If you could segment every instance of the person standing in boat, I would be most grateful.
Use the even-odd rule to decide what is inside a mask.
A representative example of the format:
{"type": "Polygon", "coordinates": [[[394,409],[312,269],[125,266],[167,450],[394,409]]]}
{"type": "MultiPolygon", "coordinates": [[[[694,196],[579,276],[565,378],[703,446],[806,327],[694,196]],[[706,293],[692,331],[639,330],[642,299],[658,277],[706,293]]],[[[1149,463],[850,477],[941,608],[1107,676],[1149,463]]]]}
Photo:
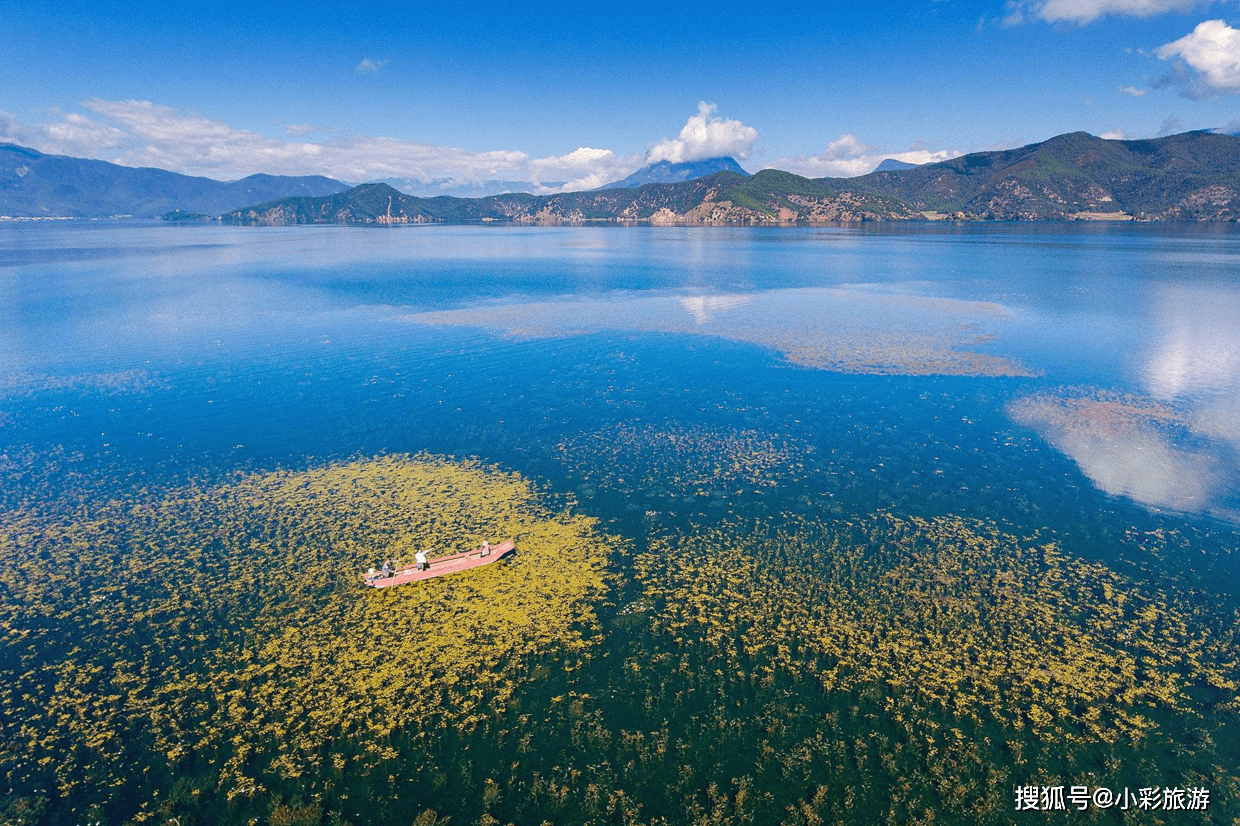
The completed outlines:
{"type": "Polygon", "coordinates": [[[416,570],[423,571],[429,567],[429,563],[426,554],[426,550],[420,550],[415,554],[416,570]]]}
{"type": "Polygon", "coordinates": [[[386,578],[392,575],[392,565],[391,560],[385,560],[382,566],[381,571],[382,576],[386,578]]]}

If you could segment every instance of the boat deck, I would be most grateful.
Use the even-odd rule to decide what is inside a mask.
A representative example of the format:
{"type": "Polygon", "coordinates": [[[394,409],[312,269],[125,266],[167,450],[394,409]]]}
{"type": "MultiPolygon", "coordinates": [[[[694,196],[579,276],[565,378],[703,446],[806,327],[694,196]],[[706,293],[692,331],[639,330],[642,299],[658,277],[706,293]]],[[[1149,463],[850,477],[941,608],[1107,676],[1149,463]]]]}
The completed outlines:
{"type": "Polygon", "coordinates": [[[489,547],[487,555],[483,556],[481,549],[430,559],[426,570],[418,571],[415,564],[398,564],[390,576],[385,577],[380,574],[366,576],[365,585],[376,588],[385,588],[429,579],[488,565],[512,553],[515,549],[515,543],[511,540],[489,547]]]}

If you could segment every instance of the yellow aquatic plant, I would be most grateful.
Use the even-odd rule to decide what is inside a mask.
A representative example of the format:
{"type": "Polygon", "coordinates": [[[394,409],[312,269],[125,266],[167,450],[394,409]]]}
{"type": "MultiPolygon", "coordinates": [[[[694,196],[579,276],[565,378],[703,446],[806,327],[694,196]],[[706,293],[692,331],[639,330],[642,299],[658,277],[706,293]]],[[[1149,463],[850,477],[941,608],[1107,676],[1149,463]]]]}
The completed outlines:
{"type": "Polygon", "coordinates": [[[659,540],[634,562],[655,627],[674,638],[703,640],[724,666],[769,682],[779,674],[813,678],[829,691],[878,691],[890,713],[936,710],[977,723],[993,718],[1013,729],[1078,742],[1137,742],[1152,730],[1159,712],[1196,715],[1201,697],[1189,698],[1190,689],[1211,691],[1223,699],[1236,698],[1240,651],[1235,626],[1211,629],[1185,600],[1143,588],[1100,564],[1072,559],[1053,543],[1023,542],[985,523],[952,517],[928,519],[883,516],[846,528],[797,518],[781,528],[730,529],[726,526],[659,540]]]}
{"type": "Polygon", "coordinates": [[[597,622],[592,604],[606,591],[604,576],[609,541],[589,518],[547,511],[528,480],[490,467],[425,456],[388,456],[303,470],[251,474],[224,484],[12,510],[0,515],[0,646],[1,767],[14,786],[52,778],[55,794],[107,803],[118,787],[141,785],[151,768],[174,775],[182,765],[211,765],[228,800],[252,797],[271,779],[340,771],[353,760],[362,773],[398,756],[393,739],[474,726],[484,708],[504,705],[535,658],[551,654],[573,659],[593,643],[597,622]],[[515,556],[482,569],[389,590],[363,588],[362,572],[386,558],[410,559],[417,549],[430,548],[432,557],[510,538],[518,544],[515,556]]]}

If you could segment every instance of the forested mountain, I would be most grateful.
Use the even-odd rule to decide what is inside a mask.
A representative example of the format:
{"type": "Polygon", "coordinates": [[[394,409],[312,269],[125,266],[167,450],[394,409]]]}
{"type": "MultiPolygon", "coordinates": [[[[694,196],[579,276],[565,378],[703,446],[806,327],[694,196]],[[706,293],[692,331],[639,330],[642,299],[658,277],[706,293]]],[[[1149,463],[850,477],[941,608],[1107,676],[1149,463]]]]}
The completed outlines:
{"type": "MultiPolygon", "coordinates": [[[[352,187],[329,178],[256,175],[230,183],[155,169],[134,169],[104,162],[49,155],[12,145],[0,145],[0,215],[89,217],[202,213],[245,224],[365,223],[385,224],[469,221],[559,222],[596,221],[675,223],[782,223],[927,219],[1000,220],[1123,219],[1179,221],[1234,221],[1240,216],[1240,137],[1209,132],[1193,132],[1156,139],[1116,142],[1077,132],[1016,149],[968,154],[951,160],[904,169],[881,169],[862,177],[811,179],[769,168],[747,177],[729,157],[701,163],[729,167],[698,178],[626,186],[634,177],[600,190],[544,195],[513,193],[477,198],[409,196],[382,182],[352,187]]],[[[689,164],[646,167],[646,177],[689,175],[706,168],[689,164]]]]}
{"type": "Polygon", "coordinates": [[[902,220],[948,217],[965,220],[1122,219],[1184,221],[1234,221],[1240,214],[1240,137],[1201,131],[1150,140],[1113,141],[1077,132],[1013,150],[976,153],[937,163],[855,177],[811,179],[768,168],[748,178],[728,170],[689,181],[541,196],[513,194],[476,199],[412,198],[389,188],[379,191],[370,184],[329,198],[280,200],[232,212],[224,219],[240,223],[394,223],[487,220],[538,222],[606,220],[664,223],[777,223],[902,220]]]}
{"type": "Polygon", "coordinates": [[[1236,220],[1240,191],[1240,137],[1201,131],[1148,140],[1105,140],[1080,131],[1012,150],[977,153],[908,170],[875,172],[853,180],[854,185],[901,200],[917,211],[929,210],[982,219],[1055,219],[1077,217],[1084,213],[1122,213],[1146,220],[1236,220]]]}

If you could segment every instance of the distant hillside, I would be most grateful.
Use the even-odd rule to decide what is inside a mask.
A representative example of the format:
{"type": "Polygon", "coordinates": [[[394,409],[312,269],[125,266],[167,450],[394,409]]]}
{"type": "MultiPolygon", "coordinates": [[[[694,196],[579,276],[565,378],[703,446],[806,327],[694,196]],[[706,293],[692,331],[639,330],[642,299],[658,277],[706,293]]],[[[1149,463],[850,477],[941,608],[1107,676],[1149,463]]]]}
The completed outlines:
{"type": "Polygon", "coordinates": [[[887,171],[898,171],[916,168],[919,165],[901,161],[896,159],[888,158],[880,162],[874,171],[884,172],[887,171]]]}
{"type": "Polygon", "coordinates": [[[687,181],[726,171],[745,176],[749,175],[732,157],[718,157],[699,161],[676,163],[662,161],[645,166],[622,180],[604,185],[598,189],[633,188],[653,183],[671,183],[687,181]]]}
{"type": "Polygon", "coordinates": [[[852,180],[856,187],[903,201],[915,209],[982,219],[1063,219],[1102,213],[1121,213],[1142,220],[1232,221],[1240,217],[1240,137],[1198,131],[1156,139],[1127,141],[1105,140],[1080,131],[1012,150],[977,153],[897,172],[878,171],[852,180]]]}
{"type": "Polygon", "coordinates": [[[274,225],[323,223],[396,224],[448,221],[510,221],[526,223],[578,222],[595,220],[664,223],[784,223],[802,221],[860,221],[923,218],[920,214],[893,198],[848,188],[848,181],[817,181],[775,170],[764,170],[749,178],[727,171],[685,182],[540,196],[518,193],[471,199],[445,197],[423,198],[405,195],[384,184],[368,184],[325,198],[286,198],[230,212],[222,218],[233,223],[274,225]]]}
{"type": "Polygon", "coordinates": [[[424,205],[432,202],[459,201],[467,203],[468,199],[443,198],[427,199],[406,195],[384,183],[371,183],[361,185],[337,194],[321,197],[293,197],[280,199],[236,210],[223,216],[223,220],[235,223],[277,225],[329,223],[344,224],[374,224],[385,225],[436,222],[444,219],[424,205]]]}
{"type": "Polygon", "coordinates": [[[320,196],[347,190],[346,184],[319,176],[292,177],[258,174],[230,183],[150,168],[132,168],[101,161],[43,154],[35,150],[10,144],[0,144],[0,216],[33,216],[106,217],[120,214],[154,218],[176,210],[214,215],[252,203],[293,195],[320,196]]]}
{"type": "Polygon", "coordinates": [[[230,212],[224,220],[245,224],[342,223],[418,223],[448,221],[572,222],[581,221],[645,221],[653,223],[746,223],[779,224],[809,222],[913,220],[944,216],[968,220],[1045,220],[1093,218],[1182,221],[1232,221],[1240,217],[1240,137],[1196,132],[1147,141],[1109,141],[1078,132],[1014,150],[980,153],[897,171],[878,171],[856,178],[809,179],[769,168],[749,177],[728,170],[686,181],[540,196],[516,193],[477,198],[417,198],[382,184],[365,185],[330,197],[281,199],[230,212]]]}

